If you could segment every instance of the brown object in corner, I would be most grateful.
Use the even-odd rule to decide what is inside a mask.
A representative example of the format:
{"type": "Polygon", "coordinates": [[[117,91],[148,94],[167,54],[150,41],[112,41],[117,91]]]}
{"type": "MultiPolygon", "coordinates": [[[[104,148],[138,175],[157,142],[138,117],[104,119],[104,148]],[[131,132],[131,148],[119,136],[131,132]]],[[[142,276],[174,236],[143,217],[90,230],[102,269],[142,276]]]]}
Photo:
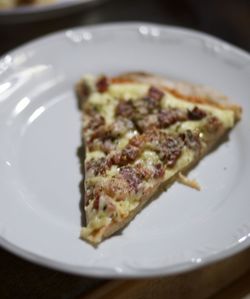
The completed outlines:
{"type": "Polygon", "coordinates": [[[212,299],[243,299],[242,295],[250,294],[250,274],[246,275],[247,272],[250,271],[250,248],[234,256],[213,264],[201,268],[193,271],[174,276],[149,279],[112,281],[107,283],[90,293],[79,297],[78,299],[108,299],[112,298],[119,299],[141,299],[139,298],[148,299],[169,299],[200,299],[211,298],[211,296],[216,296],[212,299]],[[244,275],[243,282],[248,283],[248,287],[243,285],[242,288],[244,287],[244,292],[240,292],[241,288],[241,284],[239,278],[244,275]],[[239,291],[239,296],[230,297],[231,292],[230,290],[239,291]],[[238,280],[236,288],[232,282],[238,280]],[[228,292],[227,288],[230,284],[230,288],[228,292]]]}

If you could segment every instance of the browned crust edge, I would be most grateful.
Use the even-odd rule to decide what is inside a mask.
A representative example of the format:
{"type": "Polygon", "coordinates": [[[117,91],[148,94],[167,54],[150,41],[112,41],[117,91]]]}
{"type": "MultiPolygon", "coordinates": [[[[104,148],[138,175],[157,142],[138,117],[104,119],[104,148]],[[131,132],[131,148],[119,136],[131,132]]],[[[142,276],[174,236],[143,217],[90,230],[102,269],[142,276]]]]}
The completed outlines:
{"type": "Polygon", "coordinates": [[[181,81],[177,81],[164,77],[143,72],[132,72],[130,73],[122,74],[111,79],[112,83],[134,83],[138,82],[151,84],[157,87],[161,88],[177,97],[181,100],[190,102],[196,104],[204,104],[212,106],[220,109],[227,110],[233,110],[235,117],[235,121],[240,120],[242,112],[242,108],[238,105],[222,102],[226,97],[220,93],[208,87],[202,85],[192,84],[188,82],[181,81]]]}

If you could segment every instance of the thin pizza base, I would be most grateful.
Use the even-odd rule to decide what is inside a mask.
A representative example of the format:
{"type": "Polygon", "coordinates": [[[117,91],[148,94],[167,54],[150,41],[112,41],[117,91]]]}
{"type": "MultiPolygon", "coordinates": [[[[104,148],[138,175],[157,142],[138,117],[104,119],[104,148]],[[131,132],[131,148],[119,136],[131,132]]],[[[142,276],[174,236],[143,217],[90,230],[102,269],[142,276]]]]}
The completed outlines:
{"type": "MultiPolygon", "coordinates": [[[[241,117],[241,108],[238,106],[229,104],[222,100],[225,98],[219,93],[205,87],[194,85],[184,82],[173,81],[162,77],[144,73],[130,73],[119,76],[110,79],[111,83],[109,84],[130,84],[145,83],[171,94],[184,102],[199,106],[205,105],[207,107],[213,107],[222,111],[225,110],[231,110],[233,113],[233,121],[234,125],[241,117]]],[[[165,188],[175,181],[179,172],[184,172],[190,170],[210,149],[216,145],[233,125],[227,128],[221,127],[212,137],[207,143],[207,146],[202,148],[201,152],[189,163],[180,168],[170,177],[167,180],[163,178],[156,183],[151,188],[146,190],[143,194],[143,198],[135,208],[121,221],[112,221],[107,225],[97,230],[95,234],[86,235],[86,228],[81,229],[81,237],[93,244],[97,244],[121,229],[134,218],[145,205],[165,188]]],[[[81,102],[82,100],[81,87],[84,81],[80,81],[76,87],[76,91],[81,102]]]]}

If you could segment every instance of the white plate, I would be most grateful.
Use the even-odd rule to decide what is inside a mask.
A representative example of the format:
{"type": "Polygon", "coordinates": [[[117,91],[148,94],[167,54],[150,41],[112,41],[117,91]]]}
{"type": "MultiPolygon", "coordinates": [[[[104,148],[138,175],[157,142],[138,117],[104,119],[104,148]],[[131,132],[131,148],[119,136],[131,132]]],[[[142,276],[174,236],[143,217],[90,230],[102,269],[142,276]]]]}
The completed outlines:
{"type": "Polygon", "coordinates": [[[184,29],[148,24],[126,23],[73,29],[51,35],[28,44],[6,55],[0,62],[0,203],[0,242],[4,248],[35,262],[69,272],[101,277],[143,277],[170,274],[192,269],[240,251],[250,244],[250,207],[249,186],[250,164],[250,123],[250,58],[248,54],[228,44],[207,35],[184,29]],[[73,89],[75,83],[83,73],[98,73],[116,74],[135,70],[149,71],[211,86],[227,94],[233,102],[239,103],[244,109],[243,119],[229,135],[229,140],[223,143],[217,150],[210,154],[190,173],[190,177],[197,178],[203,189],[198,192],[177,183],[148,206],[121,233],[105,241],[96,249],[78,238],[81,221],[79,184],[81,177],[77,149],[80,145],[81,122],[73,89]]]}
{"type": "Polygon", "coordinates": [[[78,11],[80,7],[86,7],[105,0],[55,0],[51,4],[39,5],[29,5],[8,9],[4,9],[0,10],[0,23],[9,23],[28,22],[36,20],[46,19],[51,18],[58,15],[65,15],[74,11],[78,11]]]}

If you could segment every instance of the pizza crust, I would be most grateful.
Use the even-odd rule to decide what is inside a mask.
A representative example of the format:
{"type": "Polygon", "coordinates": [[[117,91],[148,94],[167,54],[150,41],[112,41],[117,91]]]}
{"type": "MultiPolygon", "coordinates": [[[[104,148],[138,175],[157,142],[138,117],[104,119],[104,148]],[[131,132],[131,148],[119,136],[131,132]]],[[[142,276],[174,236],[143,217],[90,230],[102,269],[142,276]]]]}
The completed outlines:
{"type": "Polygon", "coordinates": [[[197,85],[187,82],[181,81],[177,81],[157,75],[141,72],[131,72],[112,78],[112,82],[119,82],[123,83],[128,82],[134,83],[138,82],[151,84],[166,91],[171,93],[179,99],[181,100],[190,102],[196,104],[204,104],[212,106],[217,108],[224,109],[228,109],[233,111],[235,116],[236,121],[240,120],[242,112],[242,108],[239,106],[234,104],[230,104],[225,102],[226,96],[208,87],[201,85],[197,85]]]}

